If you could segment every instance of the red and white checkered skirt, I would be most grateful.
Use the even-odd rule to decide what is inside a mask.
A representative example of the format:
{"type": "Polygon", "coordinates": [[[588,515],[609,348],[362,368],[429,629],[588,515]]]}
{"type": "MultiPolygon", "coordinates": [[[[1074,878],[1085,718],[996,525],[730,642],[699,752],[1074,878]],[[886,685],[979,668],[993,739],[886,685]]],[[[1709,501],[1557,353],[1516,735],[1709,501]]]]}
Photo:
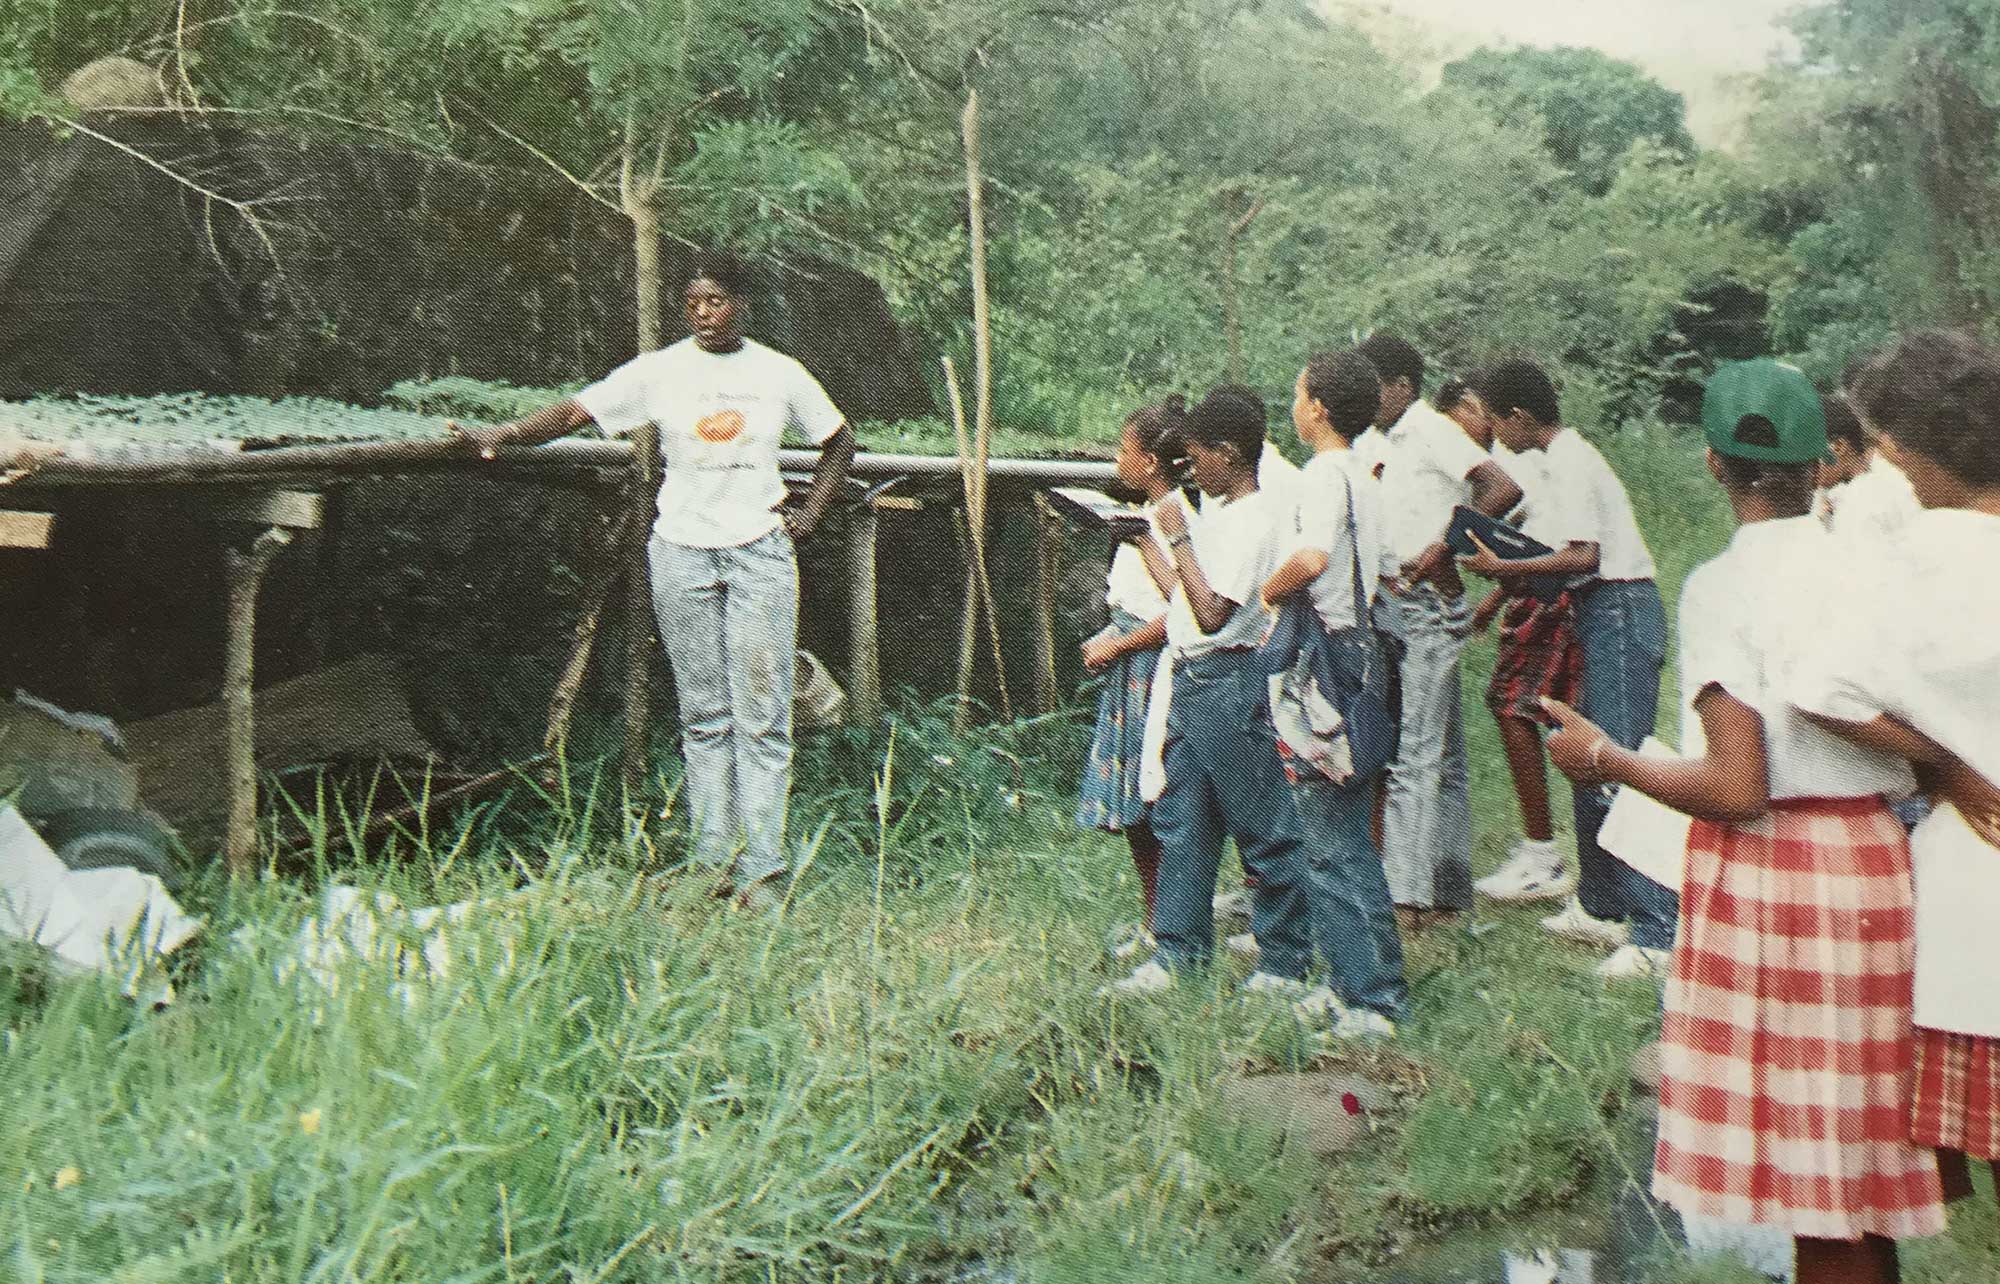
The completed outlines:
{"type": "Polygon", "coordinates": [[[1866,1235],[1905,1238],[1941,1232],[1946,1221],[1935,1154],[1910,1141],[1914,916],[1909,851],[1903,827],[1879,799],[1782,802],[1755,822],[1731,825],[1696,821],[1690,835],[1677,943],[1666,993],[1655,1195],[1686,1213],[1782,1228],[1793,1235],[1852,1241],[1866,1235]]]}
{"type": "Polygon", "coordinates": [[[2000,1039],[1920,1028],[1915,1031],[1915,1079],[1912,1137],[1920,1145],[1960,1151],[1975,1159],[2000,1161],[2000,1039]]]}

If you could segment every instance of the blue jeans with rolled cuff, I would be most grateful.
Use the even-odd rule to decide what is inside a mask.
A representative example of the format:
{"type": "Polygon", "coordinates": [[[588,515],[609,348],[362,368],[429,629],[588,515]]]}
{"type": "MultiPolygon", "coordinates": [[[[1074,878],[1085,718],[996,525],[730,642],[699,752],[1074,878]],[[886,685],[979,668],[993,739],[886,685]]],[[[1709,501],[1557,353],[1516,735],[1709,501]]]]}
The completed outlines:
{"type": "MultiPolygon", "coordinates": [[[[1636,750],[1655,729],[1661,672],[1667,651],[1667,625],[1661,596],[1653,580],[1598,581],[1573,592],[1583,667],[1578,711],[1624,748],[1636,750]]],[[[1677,894],[1604,851],[1597,840],[1611,803],[1611,789],[1573,785],[1573,816],[1579,864],[1578,897],[1584,909],[1595,917],[1629,924],[1632,944],[1653,949],[1672,948],[1680,905],[1677,894]]]]}
{"type": "Polygon", "coordinates": [[[1250,650],[1229,650],[1176,661],[1164,752],[1166,788],[1153,808],[1151,823],[1162,850],[1153,927],[1159,962],[1170,969],[1201,964],[1213,956],[1214,938],[1212,902],[1225,838],[1234,838],[1247,873],[1255,879],[1250,926],[1260,948],[1259,969],[1280,977],[1304,978],[1311,949],[1301,877],[1300,825],[1266,715],[1266,678],[1250,650]]]}

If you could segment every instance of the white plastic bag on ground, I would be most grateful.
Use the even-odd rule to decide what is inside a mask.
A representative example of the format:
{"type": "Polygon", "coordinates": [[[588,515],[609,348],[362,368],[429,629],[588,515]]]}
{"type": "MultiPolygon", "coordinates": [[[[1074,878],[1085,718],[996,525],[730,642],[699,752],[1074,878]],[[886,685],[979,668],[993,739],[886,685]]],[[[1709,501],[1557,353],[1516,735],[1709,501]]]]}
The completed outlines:
{"type": "Polygon", "coordinates": [[[126,867],[89,870],[69,870],[11,804],[0,806],[0,933],[39,944],[70,970],[121,973],[128,997],[138,997],[143,983],[149,987],[148,997],[156,1004],[172,1001],[171,986],[145,973],[201,930],[202,921],[185,913],[157,877],[126,867]]]}

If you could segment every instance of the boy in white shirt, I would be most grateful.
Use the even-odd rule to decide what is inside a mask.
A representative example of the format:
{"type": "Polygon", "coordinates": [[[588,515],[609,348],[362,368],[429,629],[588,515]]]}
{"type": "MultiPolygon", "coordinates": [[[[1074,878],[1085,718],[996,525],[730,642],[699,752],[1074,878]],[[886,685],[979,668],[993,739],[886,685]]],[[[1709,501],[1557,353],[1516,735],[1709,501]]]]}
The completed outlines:
{"type": "Polygon", "coordinates": [[[1424,365],[1422,354],[1393,334],[1375,334],[1357,349],[1375,366],[1383,389],[1375,425],[1385,433],[1388,450],[1381,474],[1382,502],[1388,528],[1375,623],[1396,643],[1399,739],[1396,759],[1388,772],[1382,846],[1389,884],[1413,931],[1472,908],[1470,801],[1462,719],[1460,659],[1471,621],[1462,586],[1444,538],[1452,511],[1463,503],[1496,517],[1517,505],[1522,491],[1456,424],[1420,400],[1424,365]]]}
{"type": "Polygon", "coordinates": [[[1167,608],[1167,645],[1175,670],[1164,747],[1165,789],[1153,807],[1152,824],[1162,850],[1154,916],[1155,956],[1114,986],[1118,991],[1143,993],[1169,988],[1176,970],[1206,962],[1213,953],[1214,919],[1212,904],[1224,839],[1233,836],[1247,872],[1255,878],[1250,921],[1260,963],[1245,989],[1301,998],[1311,949],[1299,879],[1299,827],[1268,722],[1258,715],[1266,699],[1265,676],[1255,657],[1270,620],[1257,594],[1290,546],[1293,518],[1259,490],[1257,466],[1264,449],[1264,406],[1241,392],[1217,388],[1189,413],[1184,430],[1194,479],[1210,503],[1191,528],[1180,505],[1163,504],[1156,515],[1178,577],[1167,608]]]}
{"type": "MultiPolygon", "coordinates": [[[[1290,659],[1295,672],[1302,666],[1322,701],[1339,699],[1353,674],[1343,662],[1355,652],[1342,643],[1365,638],[1377,695],[1386,695],[1386,658],[1375,645],[1371,613],[1385,522],[1367,461],[1356,458],[1349,443],[1379,409],[1380,383],[1369,360],[1352,351],[1315,355],[1297,378],[1292,414],[1301,441],[1316,452],[1304,470],[1297,549],[1263,585],[1262,599],[1275,609],[1312,614],[1298,623],[1299,653],[1290,659]]],[[[1369,761],[1345,728],[1329,736],[1326,723],[1304,716],[1281,720],[1278,742],[1303,832],[1304,884],[1313,938],[1329,970],[1342,1013],[1329,1033],[1333,1038],[1393,1036],[1407,999],[1401,942],[1382,859],[1370,829],[1374,786],[1383,764],[1369,761]]],[[[1304,707],[1307,695],[1289,703],[1273,694],[1273,712],[1304,707]]]]}
{"type": "MultiPolygon", "coordinates": [[[[1531,360],[1517,358],[1499,362],[1481,376],[1480,392],[1500,434],[1525,446],[1539,442],[1546,482],[1538,498],[1556,506],[1567,534],[1550,556],[1507,561],[1485,551],[1465,562],[1467,569],[1486,576],[1554,576],[1570,580],[1582,656],[1581,713],[1623,747],[1635,750],[1655,728],[1660,675],[1667,649],[1665,616],[1650,555],[1624,487],[1598,450],[1575,430],[1561,426],[1559,399],[1546,372],[1531,360]]],[[[1608,791],[1583,784],[1572,791],[1578,866],[1577,894],[1565,911],[1543,921],[1547,931],[1574,939],[1621,948],[1601,971],[1607,977],[1648,974],[1672,944],[1679,909],[1674,893],[1603,851],[1596,840],[1609,809],[1608,791]]],[[[1560,879],[1565,870],[1524,866],[1514,871],[1521,881],[1560,879]]]]}

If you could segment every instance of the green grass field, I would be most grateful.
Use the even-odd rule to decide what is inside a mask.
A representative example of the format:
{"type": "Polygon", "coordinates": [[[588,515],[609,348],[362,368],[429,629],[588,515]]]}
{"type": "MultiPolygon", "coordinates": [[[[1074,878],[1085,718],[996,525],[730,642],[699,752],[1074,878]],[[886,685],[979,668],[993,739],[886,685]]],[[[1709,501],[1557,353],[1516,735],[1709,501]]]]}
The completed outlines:
{"type": "MultiPolygon", "coordinates": [[[[0,961],[0,1279],[15,1281],[449,1282],[778,1281],[1331,1281],[1471,1227],[1510,1229],[1561,1207],[1587,1209],[1624,1175],[1618,1140],[1629,1053],[1650,1034],[1655,998],[1645,985],[1608,992],[1588,974],[1595,956],[1541,939],[1529,911],[1501,913],[1492,932],[1427,936],[1412,945],[1415,1015],[1394,1045],[1351,1062],[1393,1085],[1366,1145],[1330,1166],[1281,1145],[1271,1124],[1224,1109],[1219,1080],[1232,1069],[1297,1067],[1310,1048],[1286,1012],[1250,1009],[1232,996],[1233,970],[1159,1000],[1105,1002],[1105,932],[1136,914],[1138,891],[1121,844],[1070,825],[1082,713],[955,738],[934,711],[912,709],[890,737],[837,732],[804,751],[794,825],[816,837],[783,912],[761,919],[716,905],[701,874],[679,872],[680,818],[594,794],[582,779],[543,797],[521,787],[508,809],[354,864],[343,846],[349,818],[314,813],[340,876],[424,904],[493,896],[493,908],[451,934],[443,975],[405,985],[385,966],[349,966],[332,992],[279,970],[313,895],[302,879],[196,892],[212,928],[184,960],[179,1003],[160,1015],[136,1013],[109,981],[55,979],[24,954],[0,961]]],[[[1611,443],[1659,556],[1667,592],[1726,536],[1723,508],[1686,442],[1627,437],[1611,443]]],[[[1495,865],[1516,829],[1510,791],[1479,693],[1491,650],[1482,642],[1467,674],[1479,869],[1495,865]]],[[[1923,1284],[1990,1279],[2000,1228],[1990,1203],[1959,1210],[1951,1238],[1913,1247],[1908,1278],[1923,1284]]],[[[1668,1263],[1660,1279],[1722,1279],[1668,1263]]]]}

